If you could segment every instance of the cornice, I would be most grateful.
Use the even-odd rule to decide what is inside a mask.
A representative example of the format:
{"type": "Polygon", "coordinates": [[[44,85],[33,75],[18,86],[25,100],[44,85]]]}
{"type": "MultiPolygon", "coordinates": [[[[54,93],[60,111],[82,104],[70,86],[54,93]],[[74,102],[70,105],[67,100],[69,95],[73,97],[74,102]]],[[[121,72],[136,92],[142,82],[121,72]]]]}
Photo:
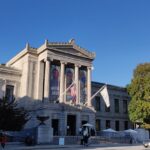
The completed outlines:
{"type": "Polygon", "coordinates": [[[75,58],[71,57],[69,59],[69,57],[64,55],[62,58],[62,55],[58,55],[54,53],[53,56],[49,57],[54,60],[56,59],[57,60],[64,61],[66,64],[71,62],[73,64],[77,64],[81,65],[82,63],[82,66],[85,66],[89,67],[93,64],[91,62],[87,60],[86,62],[85,60],[83,61],[80,59],[75,58]]]}
{"type": "Polygon", "coordinates": [[[46,49],[49,50],[57,51],[61,53],[65,53],[79,57],[85,58],[93,60],[95,57],[95,53],[91,52],[90,52],[87,50],[75,44],[75,42],[73,39],[68,42],[48,42],[48,40],[45,40],[45,43],[38,48],[29,47],[31,46],[27,43],[25,48],[19,53],[15,56],[9,61],[5,64],[8,66],[9,66],[13,64],[17,61],[23,57],[27,54],[31,54],[38,57],[38,55],[45,51],[46,49]],[[66,48],[69,48],[77,50],[80,53],[76,53],[74,54],[68,51],[66,52],[62,50],[66,48]]]}
{"type": "Polygon", "coordinates": [[[16,75],[21,76],[22,73],[21,70],[19,70],[9,67],[1,65],[0,66],[0,73],[11,74],[12,74],[16,75]]]}
{"type": "MultiPolygon", "coordinates": [[[[116,90],[119,91],[117,90],[125,92],[128,90],[124,87],[122,87],[114,85],[107,84],[108,89],[112,90],[116,90]]],[[[104,83],[96,82],[92,81],[92,86],[94,87],[98,87],[96,88],[101,87],[104,85],[106,84],[104,83]]]]}
{"type": "Polygon", "coordinates": [[[47,43],[45,43],[38,48],[37,49],[37,53],[38,55],[44,51],[48,48],[47,45],[47,43]]]}
{"type": "Polygon", "coordinates": [[[74,40],[70,40],[69,42],[48,42],[48,41],[47,39],[43,45],[42,45],[37,49],[37,53],[39,54],[47,49],[52,50],[53,50],[64,53],[69,53],[67,52],[66,52],[60,49],[63,48],[63,49],[66,48],[72,48],[80,52],[80,53],[85,55],[86,56],[79,55],[81,54],[76,54],[70,53],[72,55],[76,55],[80,57],[85,57],[90,59],[94,59],[96,55],[95,54],[94,52],[90,52],[87,50],[77,45],[76,45],[74,40]]]}
{"type": "Polygon", "coordinates": [[[29,44],[26,44],[26,47],[19,53],[15,56],[9,61],[5,64],[8,66],[9,66],[13,64],[24,56],[29,53],[30,54],[37,56],[37,49],[29,46],[29,44]]]}
{"type": "Polygon", "coordinates": [[[86,55],[92,59],[94,59],[96,55],[95,52],[90,52],[87,50],[75,44],[73,44],[73,48],[77,50],[86,55]]]}

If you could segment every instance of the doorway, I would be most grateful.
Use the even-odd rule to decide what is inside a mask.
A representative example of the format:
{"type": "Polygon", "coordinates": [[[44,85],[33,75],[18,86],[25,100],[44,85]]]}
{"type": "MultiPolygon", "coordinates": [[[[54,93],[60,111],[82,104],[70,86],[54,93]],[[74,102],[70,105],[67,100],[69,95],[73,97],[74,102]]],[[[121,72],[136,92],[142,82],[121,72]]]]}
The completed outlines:
{"type": "Polygon", "coordinates": [[[58,128],[59,126],[59,120],[57,119],[52,119],[52,123],[53,133],[54,136],[57,136],[59,132],[58,128]]]}
{"type": "Polygon", "coordinates": [[[76,116],[74,115],[68,115],[67,118],[67,134],[68,136],[72,136],[76,135],[76,116]]]}

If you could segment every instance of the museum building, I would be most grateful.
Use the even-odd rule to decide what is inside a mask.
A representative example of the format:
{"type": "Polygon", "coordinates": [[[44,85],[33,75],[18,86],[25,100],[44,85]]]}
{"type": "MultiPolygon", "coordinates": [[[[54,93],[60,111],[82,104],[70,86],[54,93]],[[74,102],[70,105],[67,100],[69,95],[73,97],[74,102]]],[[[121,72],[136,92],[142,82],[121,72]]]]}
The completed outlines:
{"type": "Polygon", "coordinates": [[[39,123],[36,116],[48,116],[49,118],[46,122],[46,124],[52,127],[54,135],[78,135],[79,129],[82,125],[88,122],[94,126],[97,131],[107,128],[113,128],[117,130],[123,130],[131,127],[127,112],[127,107],[130,99],[125,88],[109,85],[108,84],[108,89],[110,97],[110,108],[106,107],[99,94],[91,100],[91,95],[104,85],[104,84],[91,81],[92,63],[95,57],[95,53],[90,52],[87,50],[76,45],[73,39],[68,42],[48,42],[46,39],[45,43],[38,48],[32,48],[28,43],[24,49],[5,64],[0,64],[0,98],[6,96],[10,102],[14,96],[19,106],[23,106],[30,112],[31,118],[24,127],[27,128],[37,127],[39,123]]]}

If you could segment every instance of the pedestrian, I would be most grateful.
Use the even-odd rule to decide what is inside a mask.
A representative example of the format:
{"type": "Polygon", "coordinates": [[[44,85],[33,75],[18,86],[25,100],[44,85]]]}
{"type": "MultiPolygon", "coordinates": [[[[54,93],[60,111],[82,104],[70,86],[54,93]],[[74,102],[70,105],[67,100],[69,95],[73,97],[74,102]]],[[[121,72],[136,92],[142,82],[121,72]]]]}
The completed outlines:
{"type": "Polygon", "coordinates": [[[0,138],[0,139],[1,146],[4,150],[5,146],[7,139],[5,134],[1,133],[0,138]]]}
{"type": "Polygon", "coordinates": [[[83,142],[84,146],[88,146],[88,140],[90,136],[88,127],[84,127],[83,130],[83,142]]]}

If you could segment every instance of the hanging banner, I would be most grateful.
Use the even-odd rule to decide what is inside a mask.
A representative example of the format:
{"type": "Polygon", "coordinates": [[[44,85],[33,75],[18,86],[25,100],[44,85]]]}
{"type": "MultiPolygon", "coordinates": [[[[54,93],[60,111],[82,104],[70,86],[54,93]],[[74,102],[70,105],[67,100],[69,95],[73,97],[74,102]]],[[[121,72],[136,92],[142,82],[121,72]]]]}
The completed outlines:
{"type": "MultiPolygon", "coordinates": [[[[74,81],[74,69],[72,68],[66,68],[66,73],[65,71],[66,77],[66,90],[74,81]]],[[[76,97],[76,91],[75,84],[73,84],[68,90],[66,93],[66,101],[75,101],[76,97]]]]}
{"type": "Polygon", "coordinates": [[[80,85],[80,101],[81,103],[85,103],[87,99],[87,71],[83,70],[81,70],[79,71],[80,85]]]}
{"type": "Polygon", "coordinates": [[[50,100],[55,101],[57,100],[59,96],[60,82],[60,66],[55,65],[51,65],[50,76],[50,100]]]}

